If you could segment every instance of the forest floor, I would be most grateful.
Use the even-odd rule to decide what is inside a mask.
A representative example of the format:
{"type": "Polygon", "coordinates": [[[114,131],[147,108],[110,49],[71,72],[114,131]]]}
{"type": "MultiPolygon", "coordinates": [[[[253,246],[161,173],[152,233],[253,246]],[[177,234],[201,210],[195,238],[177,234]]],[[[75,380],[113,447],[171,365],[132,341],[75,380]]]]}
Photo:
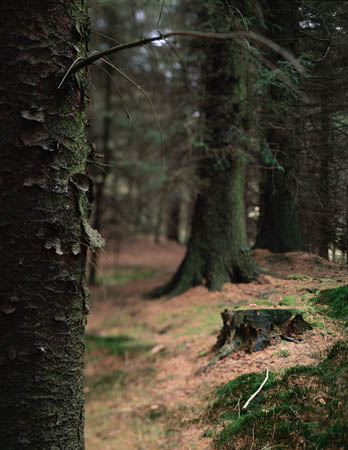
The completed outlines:
{"type": "Polygon", "coordinates": [[[262,275],[259,281],[246,284],[225,284],[221,291],[212,293],[202,286],[194,288],[179,296],[169,299],[146,300],[142,297],[152,289],[168,281],[183,257],[186,248],[175,243],[164,240],[158,246],[147,236],[123,240],[116,246],[111,243],[100,260],[99,273],[100,284],[91,288],[91,308],[87,329],[86,376],[86,450],[112,450],[211,449],[211,439],[204,436],[204,412],[216,387],[245,373],[282,370],[291,366],[317,363],[325,357],[330,346],[339,336],[339,332],[331,321],[317,313],[309,299],[319,290],[341,286],[348,283],[347,268],[303,252],[293,252],[285,254],[273,254],[265,250],[258,250],[253,253],[259,266],[279,276],[262,275]],[[301,309],[306,319],[314,326],[299,343],[283,342],[256,353],[235,353],[207,367],[214,357],[211,351],[222,325],[220,314],[226,307],[231,310],[238,308],[289,307],[301,309]]]}

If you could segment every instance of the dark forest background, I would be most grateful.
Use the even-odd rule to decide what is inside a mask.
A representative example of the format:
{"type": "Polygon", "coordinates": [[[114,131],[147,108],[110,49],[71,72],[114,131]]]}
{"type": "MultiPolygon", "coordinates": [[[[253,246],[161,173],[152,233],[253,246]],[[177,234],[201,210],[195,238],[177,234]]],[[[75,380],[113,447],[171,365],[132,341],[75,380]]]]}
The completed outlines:
{"type": "MultiPolygon", "coordinates": [[[[205,238],[214,242],[217,232],[207,218],[219,214],[219,209],[228,209],[228,202],[219,188],[223,176],[236,179],[236,160],[243,155],[243,170],[242,190],[238,186],[234,201],[245,203],[230,210],[239,223],[230,226],[238,228],[244,220],[249,247],[266,248],[275,252],[303,250],[340,262],[346,262],[348,237],[347,228],[347,90],[345,73],[347,57],[346,26],[347,14],[344,2],[284,1],[272,7],[272,2],[178,1],[169,2],[147,1],[92,2],[93,33],[90,50],[102,50],[113,45],[164,32],[182,29],[212,32],[256,32],[281,48],[277,52],[263,42],[243,36],[238,43],[183,37],[164,40],[116,54],[96,63],[91,69],[93,78],[90,138],[96,147],[92,170],[95,187],[94,225],[111,241],[133,234],[150,234],[159,245],[162,236],[187,244],[195,232],[195,224],[203,229],[205,238]],[[210,199],[212,204],[195,207],[202,197],[210,199]],[[301,70],[288,58],[287,51],[294,56],[301,70]]],[[[203,260],[217,248],[195,250],[203,260]]],[[[210,278],[202,269],[198,269],[202,278],[210,278]]],[[[92,267],[91,280],[95,280],[95,272],[92,267]]]]}

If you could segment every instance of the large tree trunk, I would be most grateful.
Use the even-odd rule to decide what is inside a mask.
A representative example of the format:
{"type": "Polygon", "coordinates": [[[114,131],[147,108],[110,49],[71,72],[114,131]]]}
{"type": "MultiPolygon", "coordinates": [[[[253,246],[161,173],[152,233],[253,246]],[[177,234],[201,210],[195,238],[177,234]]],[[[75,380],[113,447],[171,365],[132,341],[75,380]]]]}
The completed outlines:
{"type": "Polygon", "coordinates": [[[80,450],[84,449],[83,363],[84,345],[84,330],[88,308],[85,278],[86,248],[99,238],[88,224],[89,205],[88,196],[90,183],[86,175],[86,162],[89,151],[85,130],[86,74],[81,72],[66,80],[61,89],[56,88],[68,68],[77,57],[85,54],[88,31],[87,1],[83,0],[10,1],[4,0],[0,4],[0,137],[0,254],[0,446],[5,450],[80,450]]]}
{"type": "Polygon", "coordinates": [[[239,153],[234,160],[230,159],[230,168],[220,171],[215,167],[214,159],[208,158],[202,162],[201,172],[205,171],[204,178],[209,184],[197,197],[194,210],[191,233],[185,257],[173,278],[168,284],[154,291],[152,296],[167,295],[178,295],[191,287],[204,283],[211,290],[219,290],[225,282],[248,282],[255,278],[256,274],[255,266],[252,259],[246,234],[245,216],[243,196],[245,163],[245,155],[239,153]]]}
{"type": "MultiPolygon", "coordinates": [[[[247,106],[247,76],[244,70],[245,62],[245,54],[230,43],[210,41],[203,43],[204,61],[202,67],[202,94],[201,115],[204,121],[204,149],[201,154],[201,160],[198,170],[201,187],[195,203],[191,232],[186,255],[171,281],[165,286],[155,290],[150,296],[167,295],[171,296],[179,294],[193,286],[205,283],[210,290],[219,290],[225,282],[248,282],[256,277],[256,271],[250,252],[246,232],[244,196],[245,167],[247,160],[246,150],[241,138],[247,134],[248,113],[247,106]]],[[[226,4],[210,2],[203,10],[203,15],[209,18],[211,24],[215,24],[215,31],[220,31],[221,24],[225,23],[230,11],[226,4]]]]}

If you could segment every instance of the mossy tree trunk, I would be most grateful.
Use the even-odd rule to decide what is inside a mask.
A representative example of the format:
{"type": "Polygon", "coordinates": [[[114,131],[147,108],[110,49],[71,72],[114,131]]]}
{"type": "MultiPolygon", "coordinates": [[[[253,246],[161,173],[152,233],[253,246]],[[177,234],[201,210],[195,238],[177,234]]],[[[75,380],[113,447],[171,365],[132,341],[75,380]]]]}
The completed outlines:
{"type": "MultiPolygon", "coordinates": [[[[246,233],[244,198],[245,169],[247,161],[246,149],[242,142],[247,132],[248,114],[246,105],[247,91],[245,65],[245,55],[241,49],[228,42],[202,41],[203,60],[201,76],[202,97],[200,111],[203,122],[204,132],[203,148],[198,173],[201,186],[194,207],[191,232],[185,257],[171,281],[166,285],[152,292],[150,296],[167,295],[171,296],[179,294],[193,286],[204,284],[211,290],[219,290],[225,282],[249,282],[256,277],[255,266],[250,251],[246,233]]],[[[223,2],[212,2],[205,4],[202,15],[215,31],[226,31],[232,23],[228,19],[231,15],[230,7],[223,2]]]]}
{"type": "MultiPolygon", "coordinates": [[[[285,86],[270,83],[268,96],[269,104],[268,109],[265,113],[269,115],[270,128],[265,130],[265,136],[269,147],[275,156],[282,169],[266,170],[261,199],[261,211],[255,248],[266,248],[274,252],[285,252],[293,250],[303,250],[304,246],[299,215],[299,181],[296,176],[297,170],[297,157],[295,147],[295,125],[292,112],[292,98],[285,86]]],[[[263,5],[264,20],[268,31],[268,38],[285,48],[296,56],[297,52],[297,42],[296,33],[299,26],[298,14],[295,3],[288,0],[282,0],[273,6],[265,1],[263,5]]],[[[273,63],[285,62],[277,58],[273,63]]],[[[271,54],[270,59],[275,59],[271,54]]]]}
{"type": "Polygon", "coordinates": [[[85,134],[86,72],[80,72],[66,81],[61,89],[56,88],[69,67],[76,58],[85,54],[88,37],[87,1],[83,0],[10,1],[4,0],[0,4],[0,117],[0,254],[0,447],[7,450],[84,450],[83,356],[84,352],[84,331],[88,307],[85,277],[86,249],[97,236],[88,224],[90,183],[86,173],[86,163],[89,151],[85,134]]]}

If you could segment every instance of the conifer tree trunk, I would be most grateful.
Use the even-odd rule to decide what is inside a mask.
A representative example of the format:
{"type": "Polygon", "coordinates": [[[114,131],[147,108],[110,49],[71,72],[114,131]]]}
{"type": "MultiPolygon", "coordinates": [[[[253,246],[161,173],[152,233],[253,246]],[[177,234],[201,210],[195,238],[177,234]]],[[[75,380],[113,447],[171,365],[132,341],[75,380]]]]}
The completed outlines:
{"type": "Polygon", "coordinates": [[[284,171],[277,169],[265,171],[265,178],[261,200],[261,213],[258,225],[258,232],[254,248],[265,248],[273,252],[277,252],[281,253],[296,250],[303,250],[304,246],[299,217],[298,196],[298,186],[296,176],[296,157],[292,149],[290,140],[287,136],[283,136],[277,131],[269,134],[269,143],[278,145],[281,150],[279,151],[278,162],[284,171]]]}
{"type": "MultiPolygon", "coordinates": [[[[219,290],[225,282],[248,282],[256,277],[255,266],[250,251],[246,233],[244,197],[245,168],[247,160],[246,150],[241,142],[247,131],[248,114],[246,104],[247,91],[244,53],[234,45],[227,42],[206,41],[202,43],[204,54],[201,79],[203,95],[201,107],[201,115],[204,119],[205,139],[198,171],[201,187],[195,203],[191,232],[185,257],[171,281],[166,285],[153,291],[150,296],[167,295],[171,296],[179,294],[193,286],[204,284],[211,290],[219,290]]],[[[227,17],[231,14],[227,3],[207,2],[203,14],[215,31],[225,30],[228,23],[227,17]]]]}
{"type": "MultiPolygon", "coordinates": [[[[304,250],[304,244],[300,224],[298,198],[299,194],[299,185],[296,175],[296,155],[293,129],[294,125],[292,117],[288,111],[289,94],[282,86],[272,85],[269,90],[271,127],[265,133],[269,147],[275,152],[279,164],[283,170],[266,170],[261,200],[261,212],[258,227],[258,232],[254,248],[266,248],[274,252],[285,252],[293,250],[304,250]],[[275,105],[284,105],[285,112],[280,108],[275,111],[275,105]]],[[[287,0],[281,0],[273,5],[266,1],[263,5],[264,18],[269,38],[276,43],[289,50],[295,55],[297,48],[296,31],[299,25],[298,13],[295,2],[287,0]]]]}
{"type": "Polygon", "coordinates": [[[88,224],[90,183],[86,173],[86,163],[89,151],[85,134],[86,73],[82,71],[67,79],[61,89],[56,88],[69,67],[76,58],[85,54],[89,26],[86,0],[48,0],[44,1],[2,0],[0,4],[0,147],[0,442],[0,447],[5,450],[84,450],[83,368],[84,330],[88,307],[85,277],[86,247],[99,239],[88,224]]]}

